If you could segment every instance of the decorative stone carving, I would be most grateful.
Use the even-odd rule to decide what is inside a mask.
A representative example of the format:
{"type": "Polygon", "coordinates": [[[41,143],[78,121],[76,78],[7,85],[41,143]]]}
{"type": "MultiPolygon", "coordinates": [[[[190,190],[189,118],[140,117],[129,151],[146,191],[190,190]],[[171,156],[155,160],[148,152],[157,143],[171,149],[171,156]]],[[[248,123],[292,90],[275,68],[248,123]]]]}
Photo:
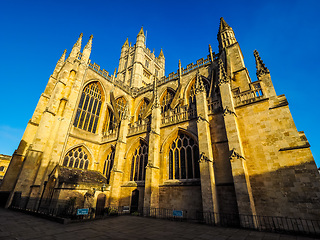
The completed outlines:
{"type": "Polygon", "coordinates": [[[218,60],[219,70],[219,74],[218,85],[221,86],[223,84],[230,84],[230,78],[227,74],[224,67],[223,63],[221,59],[218,60]]]}
{"type": "Polygon", "coordinates": [[[199,70],[197,72],[196,78],[195,89],[195,93],[197,94],[203,92],[205,90],[201,76],[199,70]]]}
{"type": "Polygon", "coordinates": [[[228,106],[226,106],[223,111],[224,116],[229,115],[233,115],[237,117],[237,116],[235,112],[228,108],[228,106]]]}
{"type": "Polygon", "coordinates": [[[160,168],[156,166],[152,163],[148,163],[146,167],[147,168],[149,168],[160,169],[160,168]]]}
{"type": "Polygon", "coordinates": [[[270,73],[268,69],[265,65],[261,59],[257,50],[254,50],[254,55],[256,63],[256,67],[257,69],[256,74],[258,78],[262,76],[263,75],[269,74],[270,73]]]}
{"type": "Polygon", "coordinates": [[[214,162],[208,158],[203,151],[200,155],[199,163],[200,161],[200,163],[203,162],[214,162]]]}
{"type": "Polygon", "coordinates": [[[161,107],[160,106],[160,102],[158,98],[157,85],[157,81],[155,77],[154,82],[154,86],[153,91],[154,101],[152,107],[152,109],[157,108],[161,107]]]}
{"type": "Polygon", "coordinates": [[[236,159],[241,159],[245,160],[245,158],[238,153],[237,153],[235,149],[232,149],[229,159],[230,161],[234,161],[236,159]]]}
{"type": "Polygon", "coordinates": [[[209,121],[203,117],[202,117],[200,113],[197,118],[197,123],[198,123],[202,121],[206,121],[205,122],[209,123],[209,121]]]}

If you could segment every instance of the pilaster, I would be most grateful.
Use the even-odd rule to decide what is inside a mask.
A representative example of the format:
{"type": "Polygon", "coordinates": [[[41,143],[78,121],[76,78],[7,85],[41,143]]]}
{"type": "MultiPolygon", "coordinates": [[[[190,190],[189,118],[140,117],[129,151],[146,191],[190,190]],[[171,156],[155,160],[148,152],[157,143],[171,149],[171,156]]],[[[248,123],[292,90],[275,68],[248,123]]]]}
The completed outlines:
{"type": "MultiPolygon", "coordinates": [[[[200,160],[199,161],[201,185],[203,211],[208,212],[214,212],[218,213],[219,209],[216,190],[214,171],[214,167],[212,147],[211,140],[209,124],[207,102],[206,97],[206,93],[200,76],[198,73],[196,83],[196,100],[198,120],[197,119],[198,140],[200,156],[200,160]]],[[[218,221],[218,219],[215,220],[218,221]]]]}
{"type": "Polygon", "coordinates": [[[148,156],[148,163],[146,169],[145,187],[144,202],[144,208],[159,208],[159,178],[160,154],[159,150],[160,142],[160,134],[161,112],[159,102],[156,96],[152,109],[151,130],[149,135],[148,156]]]}
{"type": "Polygon", "coordinates": [[[110,183],[112,183],[111,189],[110,200],[110,206],[114,207],[118,207],[119,205],[121,194],[121,187],[123,179],[124,167],[125,161],[126,141],[126,137],[128,133],[128,127],[129,121],[127,117],[125,117],[125,118],[121,120],[118,135],[118,137],[115,150],[115,155],[114,157],[115,161],[112,170],[110,179],[110,183]]]}
{"type": "Polygon", "coordinates": [[[226,133],[228,140],[230,155],[230,157],[232,172],[236,194],[239,213],[240,214],[250,215],[255,214],[255,210],[249,177],[248,176],[244,155],[241,143],[240,135],[238,130],[237,121],[237,117],[234,106],[230,83],[230,79],[225,72],[222,61],[219,59],[219,86],[223,111],[226,133]]]}

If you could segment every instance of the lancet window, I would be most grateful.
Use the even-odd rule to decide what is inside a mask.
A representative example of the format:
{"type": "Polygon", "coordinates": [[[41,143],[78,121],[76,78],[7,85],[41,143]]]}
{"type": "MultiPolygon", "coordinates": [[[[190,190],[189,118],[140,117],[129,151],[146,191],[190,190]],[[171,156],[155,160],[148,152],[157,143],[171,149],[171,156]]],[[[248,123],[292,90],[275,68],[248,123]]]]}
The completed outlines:
{"type": "Polygon", "coordinates": [[[63,166],[67,167],[84,169],[88,169],[89,163],[88,154],[84,151],[83,147],[79,147],[69,151],[66,155],[63,162],[63,166]]]}
{"type": "Polygon", "coordinates": [[[137,111],[137,117],[138,121],[142,120],[142,117],[146,110],[149,103],[150,102],[146,99],[143,99],[143,100],[139,107],[137,111]]]}
{"type": "Polygon", "coordinates": [[[105,175],[107,179],[107,183],[109,184],[110,178],[111,170],[113,166],[114,160],[115,151],[113,148],[112,151],[108,154],[107,158],[104,163],[103,171],[103,175],[105,175]]]}
{"type": "Polygon", "coordinates": [[[148,147],[145,143],[141,142],[140,146],[136,148],[136,149],[133,155],[132,160],[131,170],[130,181],[144,181],[145,179],[146,168],[148,161],[148,147]]]}
{"type": "Polygon", "coordinates": [[[81,96],[76,115],[74,122],[74,126],[81,129],[94,133],[96,132],[102,102],[101,97],[101,92],[99,87],[97,83],[95,81],[94,83],[88,84],[84,89],[81,96]]]}
{"type": "MultiPolygon", "coordinates": [[[[188,99],[189,105],[195,104],[196,102],[196,86],[195,82],[197,81],[193,81],[193,83],[191,85],[190,90],[188,94],[188,99]]],[[[210,89],[210,84],[207,80],[203,79],[202,79],[204,87],[206,92],[206,96],[208,97],[210,89]]]]}
{"type": "Polygon", "coordinates": [[[174,97],[174,92],[171,90],[167,89],[164,94],[160,101],[161,109],[161,113],[163,113],[169,110],[170,109],[170,105],[174,97]]]}
{"type": "Polygon", "coordinates": [[[196,179],[200,177],[199,160],[199,149],[197,144],[192,138],[185,134],[181,134],[179,133],[176,139],[172,143],[169,150],[169,179],[196,179]]]}
{"type": "Polygon", "coordinates": [[[119,97],[121,98],[117,98],[115,102],[116,102],[116,106],[118,111],[119,117],[121,120],[126,113],[127,111],[127,102],[125,98],[123,97],[119,97]]]}
{"type": "Polygon", "coordinates": [[[117,125],[115,117],[113,112],[109,107],[108,109],[108,116],[105,128],[105,132],[109,132],[115,129],[117,125]]]}

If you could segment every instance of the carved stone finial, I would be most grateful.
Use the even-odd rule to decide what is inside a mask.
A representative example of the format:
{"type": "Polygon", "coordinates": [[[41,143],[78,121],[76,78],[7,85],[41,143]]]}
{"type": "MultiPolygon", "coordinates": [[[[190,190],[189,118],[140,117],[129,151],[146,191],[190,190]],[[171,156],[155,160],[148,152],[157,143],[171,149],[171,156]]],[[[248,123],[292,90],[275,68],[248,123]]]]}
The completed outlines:
{"type": "Polygon", "coordinates": [[[78,40],[77,41],[74,45],[73,48],[77,48],[75,47],[80,48],[81,48],[82,36],[83,38],[83,34],[82,32],[79,36],[78,40]]]}
{"type": "Polygon", "coordinates": [[[93,35],[91,35],[88,42],[84,48],[84,50],[87,49],[91,51],[92,45],[92,43],[93,35]]]}
{"type": "Polygon", "coordinates": [[[227,74],[224,67],[223,62],[220,58],[218,61],[219,69],[219,77],[218,82],[219,82],[218,84],[219,86],[225,83],[230,83],[230,78],[227,74]]]}
{"type": "Polygon", "coordinates": [[[160,53],[158,57],[159,58],[164,58],[164,56],[162,48],[161,49],[160,53]]]}
{"type": "Polygon", "coordinates": [[[200,74],[199,69],[198,69],[196,77],[195,90],[196,94],[197,94],[204,91],[205,90],[201,75],[200,74]]]}
{"type": "Polygon", "coordinates": [[[157,81],[155,77],[154,79],[154,86],[153,90],[154,100],[152,107],[152,109],[157,108],[161,107],[160,106],[160,103],[158,98],[157,85],[157,81]]]}
{"type": "Polygon", "coordinates": [[[254,55],[256,63],[256,67],[257,69],[256,74],[258,78],[263,75],[268,74],[270,73],[268,69],[265,65],[261,59],[257,50],[254,50],[254,55]]]}

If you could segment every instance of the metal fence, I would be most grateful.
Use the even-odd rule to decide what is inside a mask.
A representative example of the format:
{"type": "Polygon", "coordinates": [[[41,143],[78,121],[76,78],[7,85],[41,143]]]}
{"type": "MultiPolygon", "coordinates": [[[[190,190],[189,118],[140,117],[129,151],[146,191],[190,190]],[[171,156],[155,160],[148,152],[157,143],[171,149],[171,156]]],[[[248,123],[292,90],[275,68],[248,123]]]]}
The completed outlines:
{"type": "Polygon", "coordinates": [[[18,196],[15,196],[12,201],[11,208],[39,214],[41,215],[72,220],[80,220],[103,218],[109,216],[130,214],[130,215],[163,219],[174,221],[187,221],[201,223],[214,226],[228,227],[232,227],[250,229],[261,231],[276,232],[280,232],[292,234],[300,234],[316,236],[320,237],[320,220],[316,220],[270,216],[266,216],[246,215],[205,212],[198,211],[194,209],[180,210],[160,208],[144,208],[132,209],[128,206],[121,206],[117,208],[108,207],[98,214],[94,208],[89,208],[86,215],[78,215],[77,212],[78,209],[74,206],[74,202],[58,200],[51,200],[51,202],[40,201],[38,198],[26,198],[18,196]]]}

